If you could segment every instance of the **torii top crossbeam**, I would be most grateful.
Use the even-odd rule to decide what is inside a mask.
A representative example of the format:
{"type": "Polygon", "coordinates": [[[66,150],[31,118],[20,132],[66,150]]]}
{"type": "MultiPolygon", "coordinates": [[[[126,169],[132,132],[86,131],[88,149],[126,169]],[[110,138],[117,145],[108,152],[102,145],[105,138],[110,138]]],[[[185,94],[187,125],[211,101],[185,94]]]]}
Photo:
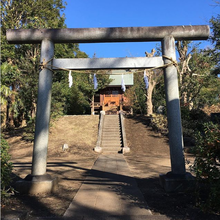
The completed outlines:
{"type": "Polygon", "coordinates": [[[209,36],[210,30],[208,25],[185,26],[169,26],[147,27],[127,27],[105,28],[77,28],[55,29],[25,29],[7,30],[7,39],[9,43],[17,44],[28,43],[41,43],[43,39],[48,39],[56,43],[87,43],[110,42],[138,42],[157,41],[161,41],[166,36],[172,36],[176,40],[206,40],[209,36]]]}

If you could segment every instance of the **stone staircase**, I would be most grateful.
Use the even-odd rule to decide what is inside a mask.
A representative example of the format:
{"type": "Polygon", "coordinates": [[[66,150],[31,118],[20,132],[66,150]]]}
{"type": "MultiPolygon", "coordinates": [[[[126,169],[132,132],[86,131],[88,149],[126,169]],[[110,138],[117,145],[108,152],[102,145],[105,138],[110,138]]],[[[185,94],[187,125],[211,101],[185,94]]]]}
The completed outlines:
{"type": "Polygon", "coordinates": [[[120,126],[119,115],[105,115],[104,118],[102,133],[101,142],[102,151],[105,152],[113,152],[117,153],[122,151],[122,147],[121,132],[120,126]]]}

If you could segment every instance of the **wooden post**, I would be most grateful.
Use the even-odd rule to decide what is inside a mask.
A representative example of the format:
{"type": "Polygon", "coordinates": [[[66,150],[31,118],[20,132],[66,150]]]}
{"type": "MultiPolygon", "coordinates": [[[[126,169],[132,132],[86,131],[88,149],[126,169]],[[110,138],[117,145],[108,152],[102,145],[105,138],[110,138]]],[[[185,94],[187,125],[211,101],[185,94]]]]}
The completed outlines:
{"type": "Polygon", "coordinates": [[[94,94],[92,97],[91,110],[91,115],[94,115],[95,114],[94,109],[94,94]]]}

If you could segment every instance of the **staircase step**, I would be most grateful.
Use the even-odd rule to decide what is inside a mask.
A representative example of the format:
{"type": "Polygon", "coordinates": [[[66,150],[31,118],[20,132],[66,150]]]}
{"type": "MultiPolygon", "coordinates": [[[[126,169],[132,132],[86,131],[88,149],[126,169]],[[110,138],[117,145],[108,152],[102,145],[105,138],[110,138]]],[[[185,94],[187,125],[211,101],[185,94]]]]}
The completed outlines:
{"type": "Polygon", "coordinates": [[[112,134],[116,133],[114,134],[120,134],[120,130],[110,130],[106,129],[108,130],[105,129],[104,128],[103,133],[104,133],[108,134],[107,133],[112,134]]]}
{"type": "Polygon", "coordinates": [[[107,123],[102,125],[104,125],[104,127],[108,127],[112,128],[119,127],[119,124],[117,123],[113,123],[109,124],[107,123]]]}
{"type": "Polygon", "coordinates": [[[121,146],[121,142],[116,142],[118,143],[114,142],[104,142],[106,143],[101,143],[102,146],[121,146]]]}
{"type": "Polygon", "coordinates": [[[115,134],[108,133],[106,133],[102,135],[102,139],[112,140],[113,139],[121,139],[121,137],[119,133],[113,133],[115,134]]]}
{"type": "Polygon", "coordinates": [[[104,139],[100,142],[102,143],[106,143],[113,142],[121,143],[122,142],[121,138],[119,138],[115,139],[117,138],[113,139],[107,138],[109,139],[104,139]]]}
{"type": "Polygon", "coordinates": [[[116,140],[117,138],[117,140],[121,139],[121,135],[118,133],[111,134],[107,133],[106,133],[102,135],[102,139],[105,140],[116,140]]]}
{"type": "Polygon", "coordinates": [[[102,147],[102,150],[105,152],[118,152],[122,150],[122,148],[120,147],[102,147]]]}
{"type": "Polygon", "coordinates": [[[119,125],[114,125],[116,126],[105,126],[102,128],[107,129],[116,129],[120,130],[119,125]]]}
{"type": "Polygon", "coordinates": [[[104,130],[102,133],[102,134],[107,135],[116,135],[120,136],[120,131],[112,131],[104,130]]]}
{"type": "Polygon", "coordinates": [[[102,147],[103,146],[121,146],[121,142],[117,141],[119,142],[103,142],[105,143],[101,142],[102,147]]]}
{"type": "Polygon", "coordinates": [[[102,134],[101,146],[103,150],[103,152],[113,152],[117,153],[117,152],[121,151],[121,145],[122,147],[121,138],[121,134],[120,127],[119,116],[117,115],[105,115],[104,120],[102,134]]]}
{"type": "Polygon", "coordinates": [[[105,132],[106,133],[110,133],[111,134],[116,133],[120,134],[120,130],[114,129],[105,129],[107,128],[103,129],[103,134],[105,132]]]}
{"type": "Polygon", "coordinates": [[[102,141],[109,141],[107,142],[112,141],[121,141],[121,137],[119,136],[113,136],[115,137],[111,136],[104,136],[103,138],[102,136],[102,141]]]}
{"type": "Polygon", "coordinates": [[[122,140],[120,136],[113,136],[115,137],[111,136],[103,136],[102,139],[102,141],[121,141],[122,140]]]}
{"type": "Polygon", "coordinates": [[[105,127],[114,127],[119,126],[119,123],[115,122],[114,123],[110,122],[109,123],[107,122],[103,124],[105,127]]]}
{"type": "Polygon", "coordinates": [[[116,141],[109,141],[103,140],[101,143],[101,145],[121,145],[121,141],[120,140],[116,141]]]}
{"type": "Polygon", "coordinates": [[[114,129],[105,129],[104,127],[103,132],[108,133],[120,133],[120,132],[119,128],[118,130],[116,129],[112,130],[114,129]]]}

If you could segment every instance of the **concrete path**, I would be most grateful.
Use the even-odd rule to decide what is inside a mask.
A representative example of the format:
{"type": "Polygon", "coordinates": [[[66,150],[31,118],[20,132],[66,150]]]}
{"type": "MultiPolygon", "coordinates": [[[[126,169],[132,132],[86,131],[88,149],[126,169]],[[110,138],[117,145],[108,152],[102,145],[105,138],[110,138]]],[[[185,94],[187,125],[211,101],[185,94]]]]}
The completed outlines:
{"type": "Polygon", "coordinates": [[[165,218],[157,218],[157,216],[153,216],[146,203],[142,194],[138,188],[135,180],[132,176],[125,160],[123,154],[107,154],[107,153],[99,156],[93,167],[69,207],[63,216],[69,218],[76,220],[81,219],[79,220],[92,219],[104,220],[112,219],[110,220],[121,219],[131,220],[144,219],[167,219],[165,218]]]}

